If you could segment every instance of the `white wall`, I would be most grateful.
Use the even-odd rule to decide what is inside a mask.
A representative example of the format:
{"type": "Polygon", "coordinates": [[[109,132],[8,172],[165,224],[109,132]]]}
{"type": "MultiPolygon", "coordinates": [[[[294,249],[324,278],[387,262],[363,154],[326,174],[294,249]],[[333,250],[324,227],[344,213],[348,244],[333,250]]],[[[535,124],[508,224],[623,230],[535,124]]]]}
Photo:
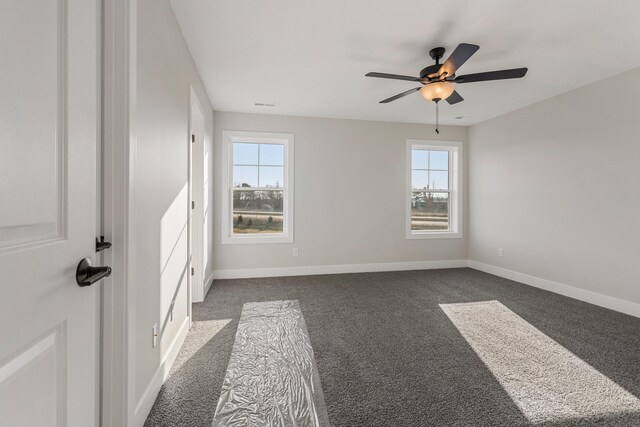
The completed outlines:
{"type": "Polygon", "coordinates": [[[188,314],[187,291],[188,266],[187,261],[188,166],[190,91],[192,85],[204,109],[206,144],[212,145],[213,112],[168,0],[138,0],[137,21],[137,149],[133,180],[133,207],[134,217],[132,223],[135,246],[131,259],[135,264],[135,329],[136,333],[135,364],[136,387],[135,398],[139,408],[136,418],[143,420],[155,398],[166,366],[160,366],[171,350],[171,345],[181,332],[188,314]],[[157,347],[152,348],[152,327],[156,322],[161,328],[157,347]],[[171,302],[175,301],[173,319],[169,314],[171,302]]]}
{"type": "MultiPolygon", "coordinates": [[[[295,147],[294,180],[295,193],[294,244],[247,244],[221,245],[222,212],[214,221],[214,242],[213,259],[216,272],[231,270],[353,264],[415,262],[445,260],[467,260],[466,233],[462,239],[410,240],[405,239],[405,194],[406,140],[411,138],[467,141],[467,128],[442,126],[439,137],[434,131],[434,126],[364,121],[215,112],[214,117],[215,138],[214,147],[214,212],[221,212],[222,189],[220,171],[222,136],[223,130],[235,130],[295,133],[295,147]],[[293,247],[299,248],[299,257],[292,257],[293,247]]],[[[304,273],[312,270],[297,270],[304,273]]]]}
{"type": "Polygon", "coordinates": [[[640,304],[640,189],[640,69],[635,69],[605,81],[575,90],[492,120],[471,127],[469,138],[469,259],[640,304]],[[498,257],[498,247],[504,248],[504,257],[498,257]]]}

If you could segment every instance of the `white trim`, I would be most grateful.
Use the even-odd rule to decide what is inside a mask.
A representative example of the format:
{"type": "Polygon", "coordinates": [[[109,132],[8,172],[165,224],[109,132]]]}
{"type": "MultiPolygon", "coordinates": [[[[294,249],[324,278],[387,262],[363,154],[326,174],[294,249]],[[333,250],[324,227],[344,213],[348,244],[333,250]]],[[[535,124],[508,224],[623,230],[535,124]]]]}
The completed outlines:
{"type": "Polygon", "coordinates": [[[383,263],[353,264],[321,265],[311,266],[282,267],[243,269],[215,270],[213,274],[214,279],[258,278],[263,277],[298,276],[309,275],[336,274],[349,273],[375,272],[396,271],[425,270],[434,269],[457,268],[467,267],[468,263],[466,259],[454,260],[418,261],[383,263]]]}
{"type": "Polygon", "coordinates": [[[234,244],[293,243],[294,237],[294,134],[287,133],[233,131],[226,130],[222,132],[223,137],[221,161],[222,211],[221,219],[222,223],[222,244],[234,244]],[[285,144],[284,176],[283,233],[271,236],[263,235],[232,235],[232,216],[230,215],[232,203],[231,177],[232,146],[233,142],[243,142],[265,144],[285,144]]]}
{"type": "Polygon", "coordinates": [[[549,291],[572,298],[640,318],[640,304],[624,300],[592,291],[526,274],[500,267],[472,260],[468,260],[469,267],[478,270],[501,277],[522,283],[531,286],[549,291]]]}
{"type": "Polygon", "coordinates": [[[458,239],[463,237],[461,232],[445,231],[437,231],[415,232],[407,231],[406,238],[407,240],[416,239],[458,239]]]}
{"type": "Polygon", "coordinates": [[[190,317],[186,317],[183,322],[178,333],[175,337],[167,351],[165,356],[160,365],[157,369],[145,390],[141,398],[138,402],[135,409],[135,426],[143,426],[148,416],[162,386],[167,377],[174,362],[185,340],[189,330],[190,321],[190,317]]]}
{"type": "Polygon", "coordinates": [[[214,278],[214,271],[212,271],[206,280],[205,285],[204,283],[203,297],[203,301],[204,301],[213,282],[214,278]]]}
{"type": "MultiPolygon", "coordinates": [[[[464,158],[463,143],[459,141],[442,141],[411,139],[406,140],[406,163],[405,168],[406,172],[405,191],[405,225],[406,239],[446,239],[463,237],[463,208],[464,158]],[[412,157],[412,149],[416,146],[426,149],[446,149],[449,153],[449,189],[440,191],[449,193],[450,214],[449,221],[451,230],[443,231],[411,231],[411,205],[412,157]]],[[[439,190],[432,190],[438,193],[439,190]]]]}
{"type": "Polygon", "coordinates": [[[132,287],[131,277],[135,277],[135,262],[130,262],[130,254],[135,253],[135,230],[130,222],[135,213],[131,201],[134,183],[137,145],[136,125],[137,27],[137,0],[103,0],[103,48],[102,52],[103,92],[102,125],[103,143],[102,161],[103,209],[102,222],[105,238],[114,244],[111,249],[103,253],[103,263],[111,266],[114,273],[101,284],[102,298],[102,394],[101,425],[105,427],[128,427],[133,424],[135,410],[135,327],[135,291],[132,287]]]}

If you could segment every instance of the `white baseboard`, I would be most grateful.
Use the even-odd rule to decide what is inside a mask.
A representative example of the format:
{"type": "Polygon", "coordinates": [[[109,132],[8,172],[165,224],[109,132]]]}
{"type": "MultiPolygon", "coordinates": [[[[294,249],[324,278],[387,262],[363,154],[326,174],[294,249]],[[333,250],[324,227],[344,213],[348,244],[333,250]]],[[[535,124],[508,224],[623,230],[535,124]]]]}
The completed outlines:
{"type": "Polygon", "coordinates": [[[165,356],[145,390],[135,409],[135,426],[143,426],[149,414],[162,385],[164,382],[176,358],[179,351],[183,344],[189,330],[190,321],[190,317],[186,317],[183,322],[179,330],[171,344],[165,356]]]}
{"type": "Polygon", "coordinates": [[[471,268],[532,286],[596,305],[613,310],[637,317],[640,317],[640,304],[635,303],[617,298],[565,284],[521,273],[511,270],[483,263],[477,261],[469,260],[467,265],[471,268]]]}
{"type": "Polygon", "coordinates": [[[323,265],[311,266],[284,267],[266,268],[214,270],[213,275],[213,279],[225,279],[248,278],[291,276],[330,274],[373,272],[396,271],[420,270],[467,267],[469,261],[465,260],[418,261],[408,262],[358,264],[323,265]]]}
{"type": "Polygon", "coordinates": [[[203,300],[205,299],[210,288],[213,282],[214,278],[215,271],[212,271],[208,278],[207,278],[204,286],[203,295],[203,300]]]}

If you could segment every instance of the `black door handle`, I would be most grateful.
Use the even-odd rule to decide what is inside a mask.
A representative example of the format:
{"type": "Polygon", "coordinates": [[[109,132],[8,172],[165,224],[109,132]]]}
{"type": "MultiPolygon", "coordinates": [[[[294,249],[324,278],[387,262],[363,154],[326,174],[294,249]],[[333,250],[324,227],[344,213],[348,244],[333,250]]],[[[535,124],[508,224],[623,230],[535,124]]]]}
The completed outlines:
{"type": "Polygon", "coordinates": [[[76,274],[76,280],[78,285],[82,287],[89,286],[104,278],[109,276],[111,273],[111,268],[107,266],[102,266],[92,267],[90,258],[85,258],[81,260],[77,267],[76,274]]]}

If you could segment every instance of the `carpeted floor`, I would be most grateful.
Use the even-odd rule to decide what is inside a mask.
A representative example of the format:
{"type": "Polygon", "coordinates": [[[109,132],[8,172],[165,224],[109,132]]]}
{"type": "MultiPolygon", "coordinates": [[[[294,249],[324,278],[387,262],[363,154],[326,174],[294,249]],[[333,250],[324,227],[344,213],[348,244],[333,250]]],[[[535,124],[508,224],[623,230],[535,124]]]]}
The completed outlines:
{"type": "MultiPolygon", "coordinates": [[[[633,396],[640,397],[640,319],[632,317],[470,269],[353,274],[215,281],[204,302],[193,306],[194,324],[144,426],[210,426],[214,415],[243,304],[247,302],[282,300],[299,300],[314,351],[330,422],[334,426],[514,426],[532,424],[498,380],[439,305],[468,302],[496,300],[539,331],[633,396]]],[[[613,411],[588,418],[575,417],[535,423],[542,426],[595,425],[640,425],[640,413],[613,411]]]]}

